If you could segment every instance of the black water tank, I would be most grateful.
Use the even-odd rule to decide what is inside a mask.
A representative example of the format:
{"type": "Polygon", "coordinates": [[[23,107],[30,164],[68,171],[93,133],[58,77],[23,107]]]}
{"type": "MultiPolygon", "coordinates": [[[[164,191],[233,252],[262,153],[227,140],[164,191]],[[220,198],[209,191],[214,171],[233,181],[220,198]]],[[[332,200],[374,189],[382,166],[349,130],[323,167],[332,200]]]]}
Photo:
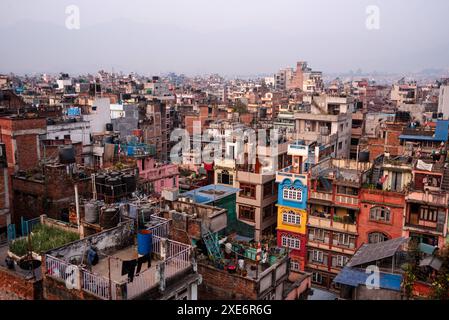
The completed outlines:
{"type": "Polygon", "coordinates": [[[106,194],[109,196],[120,197],[122,194],[123,193],[121,183],[122,185],[121,177],[111,177],[107,179],[106,180],[107,190],[106,194]]]}
{"type": "Polygon", "coordinates": [[[127,193],[131,193],[135,191],[136,189],[136,179],[135,175],[131,174],[126,174],[122,176],[122,180],[123,184],[125,184],[127,193]]]}
{"type": "Polygon", "coordinates": [[[59,148],[59,160],[61,164],[66,164],[75,163],[75,148],[72,146],[65,146],[59,148]]]}
{"type": "Polygon", "coordinates": [[[359,152],[359,162],[369,162],[370,152],[368,151],[363,151],[359,152]]]}
{"type": "Polygon", "coordinates": [[[110,208],[105,208],[101,210],[100,216],[99,219],[99,223],[102,228],[110,229],[111,228],[116,227],[119,222],[120,217],[120,213],[118,208],[116,207],[108,207],[110,208]]]}
{"type": "Polygon", "coordinates": [[[107,123],[106,126],[106,131],[113,131],[113,124],[111,123],[107,123]]]}
{"type": "Polygon", "coordinates": [[[95,183],[96,187],[97,197],[99,199],[103,198],[103,196],[106,190],[105,185],[107,176],[103,174],[97,174],[95,178],[95,183]]]}

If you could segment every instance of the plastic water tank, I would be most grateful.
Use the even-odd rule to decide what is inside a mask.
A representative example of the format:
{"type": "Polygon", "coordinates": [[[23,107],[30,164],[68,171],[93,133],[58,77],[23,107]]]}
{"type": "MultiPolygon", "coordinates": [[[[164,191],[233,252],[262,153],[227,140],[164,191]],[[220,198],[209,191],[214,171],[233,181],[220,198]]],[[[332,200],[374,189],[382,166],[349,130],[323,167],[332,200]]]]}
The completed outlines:
{"type": "Polygon", "coordinates": [[[136,179],[135,175],[131,174],[126,174],[122,176],[122,183],[125,184],[127,193],[131,193],[135,191],[136,189],[136,179]]]}
{"type": "Polygon", "coordinates": [[[61,164],[66,164],[75,163],[75,150],[73,146],[67,146],[59,148],[59,160],[61,164]]]}
{"type": "Polygon", "coordinates": [[[370,152],[368,151],[363,151],[359,152],[359,161],[362,162],[369,162],[370,154],[370,152]]]}
{"type": "Polygon", "coordinates": [[[98,210],[98,206],[96,202],[87,202],[84,207],[85,211],[85,221],[89,223],[96,223],[98,220],[99,214],[98,210]]]}
{"type": "Polygon", "coordinates": [[[105,207],[107,208],[102,208],[101,213],[99,219],[99,223],[102,228],[108,229],[116,227],[119,222],[120,218],[120,215],[118,207],[105,207]]]}
{"type": "Polygon", "coordinates": [[[140,230],[137,235],[138,254],[141,255],[146,255],[151,253],[152,251],[152,240],[153,234],[152,236],[152,231],[148,230],[140,230]]]}

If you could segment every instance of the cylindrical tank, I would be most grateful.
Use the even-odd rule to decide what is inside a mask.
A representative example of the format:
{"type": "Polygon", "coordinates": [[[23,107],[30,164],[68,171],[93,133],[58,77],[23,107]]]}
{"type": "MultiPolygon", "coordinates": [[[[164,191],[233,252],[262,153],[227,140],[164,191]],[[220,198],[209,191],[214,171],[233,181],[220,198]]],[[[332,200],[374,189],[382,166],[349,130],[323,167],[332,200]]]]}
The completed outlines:
{"type": "Polygon", "coordinates": [[[232,243],[226,243],[225,246],[225,251],[228,255],[229,254],[232,252],[232,243]]]}
{"type": "Polygon", "coordinates": [[[369,162],[370,154],[370,152],[368,151],[363,151],[359,152],[359,161],[362,162],[369,162]]]}
{"type": "Polygon", "coordinates": [[[102,199],[104,194],[106,190],[105,185],[107,176],[103,174],[99,174],[95,176],[95,181],[97,196],[98,199],[102,199]]]}
{"type": "Polygon", "coordinates": [[[89,202],[85,203],[84,210],[85,208],[85,221],[89,223],[96,223],[98,220],[99,213],[98,212],[98,206],[96,202],[90,201],[92,202],[89,202]]]}
{"type": "Polygon", "coordinates": [[[150,230],[140,230],[137,235],[137,239],[138,253],[140,255],[146,255],[151,253],[152,251],[152,231],[150,230]]]}
{"type": "Polygon", "coordinates": [[[102,208],[99,220],[99,223],[102,228],[110,229],[111,228],[116,227],[119,222],[120,216],[118,207],[105,207],[107,208],[102,208]]]}
{"type": "Polygon", "coordinates": [[[113,131],[113,124],[111,123],[107,123],[106,126],[106,131],[113,131]]]}
{"type": "Polygon", "coordinates": [[[125,184],[127,193],[131,193],[135,191],[136,189],[136,179],[135,175],[129,173],[122,176],[122,183],[125,184]]]}
{"type": "Polygon", "coordinates": [[[106,183],[108,186],[108,190],[107,194],[108,196],[119,197],[123,194],[122,188],[121,183],[122,185],[121,177],[112,177],[107,179],[106,178],[106,183]]]}
{"type": "Polygon", "coordinates": [[[59,148],[59,160],[61,164],[67,164],[74,163],[75,161],[75,150],[73,146],[67,146],[59,148]]]}

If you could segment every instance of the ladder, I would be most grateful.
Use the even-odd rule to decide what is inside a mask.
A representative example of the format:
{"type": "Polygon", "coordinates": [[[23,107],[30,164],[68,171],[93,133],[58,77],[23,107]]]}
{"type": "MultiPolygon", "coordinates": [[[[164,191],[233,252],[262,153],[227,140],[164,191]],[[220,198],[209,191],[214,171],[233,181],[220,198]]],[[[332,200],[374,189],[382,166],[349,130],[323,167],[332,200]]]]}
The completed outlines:
{"type": "Polygon", "coordinates": [[[210,255],[216,260],[222,259],[223,255],[220,249],[218,241],[218,234],[216,233],[212,233],[209,231],[205,231],[202,237],[205,244],[210,255]]]}

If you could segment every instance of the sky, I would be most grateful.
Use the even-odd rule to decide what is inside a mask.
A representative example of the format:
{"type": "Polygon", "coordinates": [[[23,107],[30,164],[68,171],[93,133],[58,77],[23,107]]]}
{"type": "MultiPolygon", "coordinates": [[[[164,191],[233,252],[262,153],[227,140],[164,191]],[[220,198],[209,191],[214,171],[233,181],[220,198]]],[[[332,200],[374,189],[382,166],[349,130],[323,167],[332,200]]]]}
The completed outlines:
{"type": "Polygon", "coordinates": [[[449,1],[443,0],[255,0],[0,0],[0,73],[50,73],[67,72],[73,74],[95,72],[101,69],[145,74],[149,75],[172,72],[194,75],[217,73],[228,76],[243,75],[271,74],[282,68],[295,66],[297,60],[307,61],[313,69],[329,73],[335,73],[356,70],[396,73],[415,72],[425,69],[449,69],[449,1]],[[65,24],[69,16],[65,8],[75,4],[79,9],[79,29],[68,29],[65,24]],[[365,10],[370,6],[378,7],[378,29],[367,29],[367,19],[372,22],[373,15],[365,10]]]}

